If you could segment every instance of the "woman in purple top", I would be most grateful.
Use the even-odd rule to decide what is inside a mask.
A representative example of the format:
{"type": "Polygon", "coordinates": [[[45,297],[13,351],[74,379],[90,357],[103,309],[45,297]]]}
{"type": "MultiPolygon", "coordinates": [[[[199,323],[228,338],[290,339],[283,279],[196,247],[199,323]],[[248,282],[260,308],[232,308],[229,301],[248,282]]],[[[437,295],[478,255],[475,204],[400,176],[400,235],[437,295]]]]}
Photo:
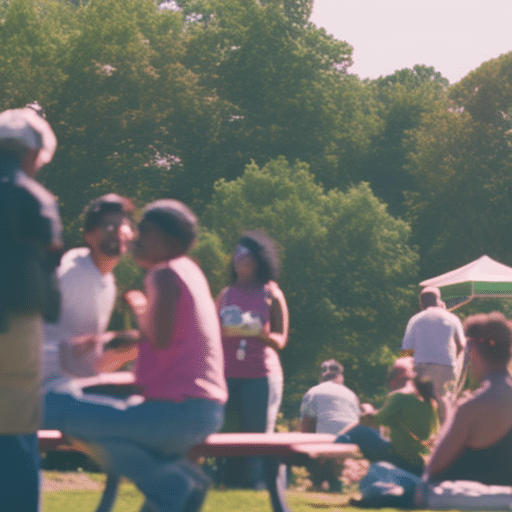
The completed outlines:
{"type": "MultiPolygon", "coordinates": [[[[279,264],[273,241],[264,233],[256,231],[244,234],[235,250],[232,263],[233,284],[222,291],[216,301],[221,323],[226,375],[229,390],[228,417],[235,411],[241,432],[273,432],[282,396],[283,376],[278,351],[284,348],[287,342],[289,322],[287,305],[283,294],[276,282],[279,264]]],[[[245,482],[236,481],[245,472],[239,468],[240,462],[226,462],[226,484],[257,486],[261,483],[259,459],[250,458],[245,482]],[[230,483],[230,470],[236,480],[230,483]]]]}
{"type": "Polygon", "coordinates": [[[142,396],[133,396],[125,400],[72,393],[68,395],[49,393],[47,403],[53,423],[49,426],[93,445],[96,458],[111,475],[129,477],[147,497],[143,512],[198,510],[208,487],[208,480],[199,469],[186,461],[185,456],[189,448],[220,429],[223,421],[227,390],[223,369],[224,365],[218,316],[205,276],[199,268],[186,254],[196,239],[197,223],[195,215],[181,202],[161,199],[147,206],[139,227],[139,236],[134,245],[134,257],[139,265],[148,270],[145,280],[145,293],[134,290],[127,293],[125,298],[136,314],[141,334],[135,371],[136,381],[142,396]]]}

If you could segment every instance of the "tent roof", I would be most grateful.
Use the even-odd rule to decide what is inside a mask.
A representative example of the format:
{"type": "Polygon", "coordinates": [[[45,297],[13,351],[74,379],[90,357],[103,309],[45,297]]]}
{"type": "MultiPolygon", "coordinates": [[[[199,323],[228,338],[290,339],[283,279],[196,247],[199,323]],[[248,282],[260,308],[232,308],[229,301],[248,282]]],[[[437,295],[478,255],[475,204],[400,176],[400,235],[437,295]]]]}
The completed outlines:
{"type": "Polygon", "coordinates": [[[508,296],[512,297],[512,268],[498,262],[485,255],[466,265],[436,277],[421,282],[419,286],[434,286],[440,288],[442,296],[444,300],[458,297],[486,297],[495,296],[499,297],[508,296]]]}

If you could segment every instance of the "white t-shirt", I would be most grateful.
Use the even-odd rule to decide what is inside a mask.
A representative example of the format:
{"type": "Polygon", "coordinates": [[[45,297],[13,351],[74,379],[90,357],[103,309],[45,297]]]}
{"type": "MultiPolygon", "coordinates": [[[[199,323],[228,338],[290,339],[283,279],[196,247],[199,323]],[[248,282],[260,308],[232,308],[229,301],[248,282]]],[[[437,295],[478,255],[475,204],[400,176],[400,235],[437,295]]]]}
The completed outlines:
{"type": "Polygon", "coordinates": [[[55,324],[46,323],[44,327],[45,333],[45,339],[43,355],[43,390],[48,390],[58,380],[61,384],[62,378],[68,377],[61,367],[59,361],[59,345],[61,341],[68,340],[75,336],[80,336],[88,334],[101,334],[108,328],[116,297],[116,288],[115,279],[113,273],[101,274],[91,257],[89,248],[83,247],[69,250],[62,257],[60,266],[57,270],[61,293],[61,309],[59,322],[55,324]]]}
{"type": "Polygon", "coordinates": [[[355,393],[344,385],[333,381],[325,381],[313,387],[304,395],[300,409],[301,417],[308,416],[316,419],[316,433],[323,433],[336,434],[349,425],[358,421],[360,414],[360,408],[359,401],[355,393]]]}
{"type": "Polygon", "coordinates": [[[455,336],[459,338],[461,345],[465,346],[466,342],[461,321],[457,316],[441,307],[430,307],[413,316],[408,322],[402,343],[402,350],[414,350],[414,364],[436,364],[450,366],[455,364],[457,354],[455,336]]]}

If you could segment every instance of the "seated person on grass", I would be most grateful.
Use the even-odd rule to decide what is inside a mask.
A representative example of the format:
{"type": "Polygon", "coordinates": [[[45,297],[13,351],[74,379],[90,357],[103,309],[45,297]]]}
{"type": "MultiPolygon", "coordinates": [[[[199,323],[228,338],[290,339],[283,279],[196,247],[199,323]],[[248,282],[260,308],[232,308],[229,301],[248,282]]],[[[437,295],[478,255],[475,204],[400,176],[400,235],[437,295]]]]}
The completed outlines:
{"type": "Polygon", "coordinates": [[[413,368],[413,361],[411,357],[404,357],[397,360],[391,369],[388,380],[388,384],[391,391],[383,407],[378,411],[369,411],[362,415],[358,424],[349,427],[340,433],[335,442],[358,444],[365,458],[371,462],[386,461],[417,475],[421,475],[424,468],[424,458],[428,453],[428,440],[437,432],[438,424],[435,400],[431,383],[420,382],[416,377],[413,368]],[[379,426],[389,427],[389,441],[384,439],[377,430],[379,426]]]}
{"type": "Polygon", "coordinates": [[[511,323],[500,313],[494,313],[473,315],[465,320],[464,328],[468,343],[470,366],[473,377],[481,385],[470,397],[461,400],[454,411],[449,414],[425,471],[424,479],[434,483],[446,480],[462,480],[479,482],[483,484],[512,486],[512,380],[507,368],[511,358],[512,330],[511,323]]]}

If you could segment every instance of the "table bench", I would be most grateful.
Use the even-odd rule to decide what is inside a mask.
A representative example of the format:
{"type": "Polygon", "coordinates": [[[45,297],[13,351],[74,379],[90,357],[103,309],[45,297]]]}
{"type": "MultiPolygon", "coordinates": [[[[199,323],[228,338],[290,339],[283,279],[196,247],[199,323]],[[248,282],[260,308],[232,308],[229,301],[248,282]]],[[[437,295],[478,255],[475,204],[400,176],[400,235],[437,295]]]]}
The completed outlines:
{"type": "MultiPolygon", "coordinates": [[[[357,445],[349,444],[338,444],[334,443],[335,436],[328,434],[313,434],[294,432],[285,433],[226,433],[212,434],[202,443],[191,448],[188,455],[189,459],[196,462],[205,457],[252,456],[250,455],[264,456],[266,460],[267,479],[269,495],[274,512],[290,512],[285,497],[284,483],[279,477],[279,465],[283,464],[303,466],[311,459],[320,457],[335,458],[343,458],[357,453],[358,449],[357,445]]],[[[60,431],[42,430],[38,432],[40,451],[45,453],[51,450],[62,450],[87,451],[82,444],[65,440],[60,431]]],[[[107,512],[112,509],[116,496],[119,479],[116,475],[107,475],[107,480],[101,500],[96,512],[107,512]]]]}

